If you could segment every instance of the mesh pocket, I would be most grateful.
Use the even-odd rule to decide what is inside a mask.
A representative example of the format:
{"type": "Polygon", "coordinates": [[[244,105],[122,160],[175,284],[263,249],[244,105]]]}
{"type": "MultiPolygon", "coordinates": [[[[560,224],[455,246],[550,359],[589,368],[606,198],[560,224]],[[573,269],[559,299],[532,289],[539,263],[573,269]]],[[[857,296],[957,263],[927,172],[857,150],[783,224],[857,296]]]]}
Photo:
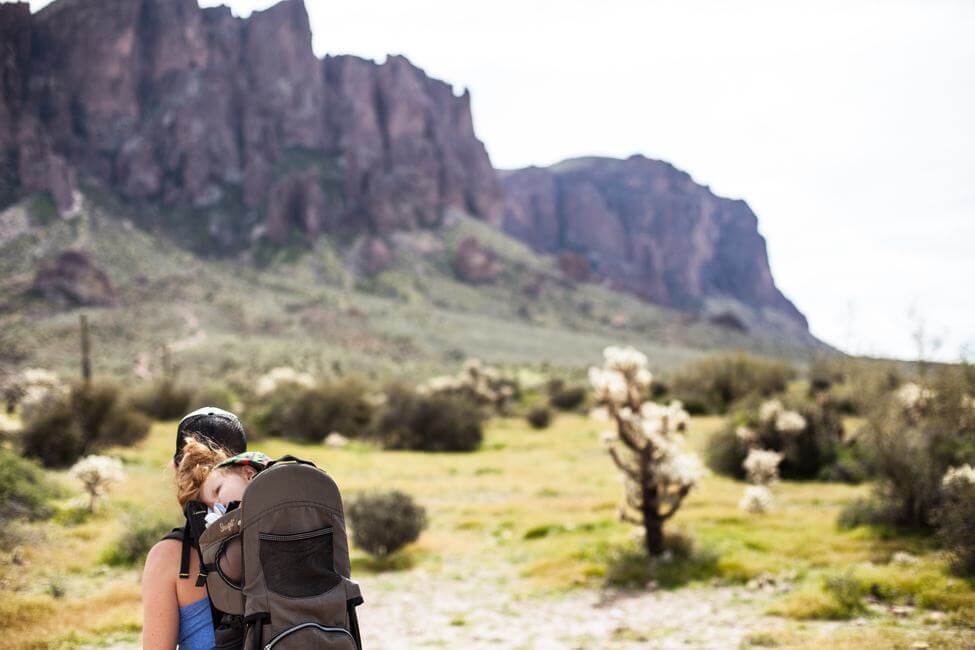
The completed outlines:
{"type": "Polygon", "coordinates": [[[260,533],[260,559],[266,585],[269,590],[286,597],[306,597],[320,595],[339,584],[341,577],[334,571],[333,552],[333,529],[329,527],[320,530],[289,534],[260,533]]]}

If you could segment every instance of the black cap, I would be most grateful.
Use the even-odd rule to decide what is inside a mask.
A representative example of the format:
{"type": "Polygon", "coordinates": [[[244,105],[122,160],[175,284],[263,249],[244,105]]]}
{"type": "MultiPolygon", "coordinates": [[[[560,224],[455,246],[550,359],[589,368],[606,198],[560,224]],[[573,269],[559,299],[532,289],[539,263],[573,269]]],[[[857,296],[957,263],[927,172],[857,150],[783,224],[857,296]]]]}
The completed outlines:
{"type": "Polygon", "coordinates": [[[176,450],[174,456],[174,462],[178,464],[181,459],[186,435],[191,434],[220,446],[235,455],[246,451],[247,445],[246,433],[242,424],[237,416],[232,413],[216,407],[203,407],[192,412],[183,417],[177,428],[176,450]]]}

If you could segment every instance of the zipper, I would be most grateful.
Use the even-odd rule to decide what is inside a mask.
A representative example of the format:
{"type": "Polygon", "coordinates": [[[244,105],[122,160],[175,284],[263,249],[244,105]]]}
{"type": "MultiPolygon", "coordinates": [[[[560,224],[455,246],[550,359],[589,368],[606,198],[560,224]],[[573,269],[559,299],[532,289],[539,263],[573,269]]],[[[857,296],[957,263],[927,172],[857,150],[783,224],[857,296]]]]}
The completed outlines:
{"type": "Polygon", "coordinates": [[[350,631],[341,627],[330,627],[311,622],[307,622],[289,628],[281,632],[274,637],[264,646],[264,650],[271,650],[282,638],[300,630],[311,627],[329,633],[338,633],[346,635],[355,642],[354,638],[350,631]]]}
{"type": "Polygon", "coordinates": [[[259,539],[271,541],[290,541],[307,539],[327,534],[333,532],[333,527],[329,526],[321,529],[310,531],[288,534],[264,533],[259,533],[259,539]]]}

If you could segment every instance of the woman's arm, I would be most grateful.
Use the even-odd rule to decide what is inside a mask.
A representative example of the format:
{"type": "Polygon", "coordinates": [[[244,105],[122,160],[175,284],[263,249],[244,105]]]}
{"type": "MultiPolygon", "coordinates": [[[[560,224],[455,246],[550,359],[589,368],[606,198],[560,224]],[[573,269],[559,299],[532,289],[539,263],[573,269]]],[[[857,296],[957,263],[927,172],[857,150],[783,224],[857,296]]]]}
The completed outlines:
{"type": "Polygon", "coordinates": [[[167,540],[157,543],[148,553],[142,578],[143,628],[142,646],[146,650],[172,650],[177,647],[178,637],[179,615],[175,581],[179,562],[180,544],[174,540],[167,540]]]}

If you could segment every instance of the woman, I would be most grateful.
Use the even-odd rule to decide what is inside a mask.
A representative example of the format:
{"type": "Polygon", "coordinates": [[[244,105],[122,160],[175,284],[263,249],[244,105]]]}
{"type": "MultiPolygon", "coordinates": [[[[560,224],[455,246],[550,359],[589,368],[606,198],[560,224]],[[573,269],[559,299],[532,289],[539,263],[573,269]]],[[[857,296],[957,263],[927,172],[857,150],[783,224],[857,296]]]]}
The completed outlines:
{"type": "MultiPolygon", "coordinates": [[[[170,650],[178,646],[182,650],[208,650],[214,646],[214,617],[204,585],[197,586],[196,576],[200,573],[199,555],[195,548],[187,554],[189,564],[182,577],[183,543],[196,544],[187,534],[187,529],[176,529],[153,547],[147,556],[142,580],[143,618],[143,648],[150,650],[170,650]]],[[[177,498],[182,508],[188,500],[198,500],[202,479],[209,475],[217,463],[231,455],[246,451],[246,435],[238,418],[230,412],[207,406],[188,415],[179,423],[173,465],[177,473],[177,498]],[[187,437],[207,444],[192,444],[185,455],[187,437]],[[202,450],[220,450],[216,455],[202,450]]]]}

